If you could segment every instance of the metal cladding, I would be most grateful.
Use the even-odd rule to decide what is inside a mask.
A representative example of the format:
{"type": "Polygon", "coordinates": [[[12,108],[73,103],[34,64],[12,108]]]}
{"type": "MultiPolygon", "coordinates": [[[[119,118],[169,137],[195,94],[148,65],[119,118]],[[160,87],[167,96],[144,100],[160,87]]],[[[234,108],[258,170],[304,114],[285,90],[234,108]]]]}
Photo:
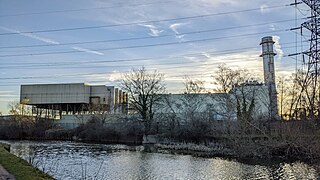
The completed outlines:
{"type": "Polygon", "coordinates": [[[117,88],[113,86],[97,85],[88,85],[84,83],[71,83],[69,84],[41,84],[25,85],[21,85],[20,96],[20,102],[24,104],[31,105],[36,109],[44,109],[51,110],[53,115],[53,111],[59,111],[61,117],[62,112],[77,114],[86,113],[90,111],[105,111],[113,113],[126,113],[118,110],[122,108],[123,102],[122,91],[117,88]],[[121,92],[121,95],[118,93],[121,92]]]}
{"type": "Polygon", "coordinates": [[[88,86],[83,83],[76,83],[72,84],[43,84],[25,85],[21,85],[20,96],[20,101],[24,103],[29,105],[44,104],[52,104],[75,103],[89,103],[90,90],[90,86],[88,86]]]}
{"type": "Polygon", "coordinates": [[[263,37],[261,42],[260,45],[262,45],[262,52],[261,56],[263,59],[264,77],[265,85],[268,86],[270,105],[270,111],[269,116],[270,114],[270,119],[278,119],[277,94],[276,90],[275,77],[274,57],[276,54],[273,50],[273,46],[274,42],[272,37],[270,36],[266,36],[268,37],[263,37]]]}

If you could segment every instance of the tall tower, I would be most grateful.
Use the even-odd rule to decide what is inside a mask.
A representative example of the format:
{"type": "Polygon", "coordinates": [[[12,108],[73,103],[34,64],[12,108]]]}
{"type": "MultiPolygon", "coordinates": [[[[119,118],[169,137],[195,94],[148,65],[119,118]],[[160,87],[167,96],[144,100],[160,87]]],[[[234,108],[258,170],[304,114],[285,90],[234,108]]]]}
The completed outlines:
{"type": "MultiPolygon", "coordinates": [[[[302,53],[310,58],[306,64],[307,66],[307,70],[303,86],[307,88],[303,88],[301,94],[307,96],[305,104],[307,111],[307,116],[314,118],[318,116],[320,119],[320,99],[319,101],[320,93],[320,52],[320,36],[319,32],[320,24],[320,0],[303,0],[301,1],[310,7],[311,16],[307,18],[310,19],[300,25],[309,31],[311,36],[309,42],[310,42],[310,46],[308,50],[302,53]]],[[[300,103],[302,101],[299,96],[300,103]]]]}
{"type": "Polygon", "coordinates": [[[274,57],[276,54],[273,50],[273,46],[274,42],[272,37],[270,36],[266,36],[268,37],[263,37],[261,42],[260,45],[262,45],[262,52],[261,57],[263,57],[264,78],[265,84],[268,88],[270,106],[269,109],[269,119],[273,120],[278,119],[278,115],[277,96],[275,80],[275,72],[274,61],[274,57]]]}

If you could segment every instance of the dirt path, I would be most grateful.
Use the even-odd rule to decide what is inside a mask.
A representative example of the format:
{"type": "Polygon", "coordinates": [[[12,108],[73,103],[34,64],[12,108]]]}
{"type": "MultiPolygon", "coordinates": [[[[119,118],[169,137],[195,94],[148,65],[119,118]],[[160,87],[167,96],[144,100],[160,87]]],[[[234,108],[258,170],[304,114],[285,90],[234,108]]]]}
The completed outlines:
{"type": "Polygon", "coordinates": [[[10,174],[0,165],[0,180],[15,180],[14,176],[10,174]]]}

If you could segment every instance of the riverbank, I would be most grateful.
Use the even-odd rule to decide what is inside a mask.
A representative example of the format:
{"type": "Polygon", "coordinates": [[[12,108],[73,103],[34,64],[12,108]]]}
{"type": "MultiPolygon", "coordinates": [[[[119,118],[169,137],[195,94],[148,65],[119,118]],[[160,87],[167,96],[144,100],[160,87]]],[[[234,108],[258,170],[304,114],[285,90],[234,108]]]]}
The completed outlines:
{"type": "Polygon", "coordinates": [[[186,155],[190,155],[196,157],[203,157],[207,158],[220,157],[226,157],[226,158],[235,156],[233,151],[231,149],[225,148],[218,144],[211,144],[207,145],[190,143],[172,143],[170,144],[155,144],[154,146],[157,153],[181,154],[186,155]]]}
{"type": "Polygon", "coordinates": [[[1,165],[0,163],[0,180],[15,180],[15,177],[6,171],[1,165]]]}
{"type": "MultiPolygon", "coordinates": [[[[296,153],[297,157],[293,157],[293,155],[284,155],[281,153],[276,155],[271,153],[272,151],[279,150],[278,148],[272,148],[266,147],[262,148],[258,146],[254,146],[256,147],[255,151],[250,148],[245,148],[248,152],[240,153],[244,151],[237,151],[237,149],[228,148],[221,145],[217,143],[213,143],[205,145],[204,144],[184,143],[169,143],[171,144],[166,143],[162,144],[159,143],[154,145],[153,152],[158,153],[169,154],[173,154],[190,155],[194,157],[212,158],[219,157],[225,159],[232,159],[241,162],[251,164],[267,165],[279,163],[284,162],[290,163],[298,161],[307,163],[308,164],[318,164],[320,168],[320,161],[319,157],[308,158],[303,156],[299,156],[296,153]]],[[[286,149],[282,149],[281,151],[288,150],[286,149]]]]}
{"type": "Polygon", "coordinates": [[[36,168],[35,168],[30,164],[26,161],[10,153],[8,150],[10,148],[8,145],[4,145],[0,144],[0,164],[10,173],[18,180],[51,180],[55,179],[36,168]]]}

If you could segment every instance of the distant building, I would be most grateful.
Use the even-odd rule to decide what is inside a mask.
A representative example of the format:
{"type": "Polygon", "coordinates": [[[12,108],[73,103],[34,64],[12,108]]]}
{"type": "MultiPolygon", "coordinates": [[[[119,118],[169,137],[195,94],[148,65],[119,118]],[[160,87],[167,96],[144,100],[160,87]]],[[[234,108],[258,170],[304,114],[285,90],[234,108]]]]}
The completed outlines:
{"type": "Polygon", "coordinates": [[[234,103],[239,105],[240,110],[244,110],[248,111],[252,102],[254,106],[252,110],[252,117],[256,119],[265,119],[263,120],[269,119],[270,111],[270,101],[268,88],[265,84],[257,82],[258,81],[248,81],[246,82],[241,84],[234,87],[230,93],[234,102],[234,103]]]}
{"type": "Polygon", "coordinates": [[[160,117],[165,117],[174,115],[177,118],[183,121],[187,121],[195,116],[199,117],[201,116],[211,120],[224,120],[228,116],[235,120],[235,113],[232,113],[232,115],[226,115],[229,113],[221,106],[221,102],[219,100],[226,96],[230,96],[228,94],[220,93],[201,93],[197,94],[165,94],[161,95],[161,100],[155,106],[155,110],[156,114],[160,117]]]}
{"type": "MultiPolygon", "coordinates": [[[[177,118],[183,121],[187,121],[193,118],[205,118],[209,120],[237,120],[237,104],[242,108],[245,100],[247,105],[254,99],[253,117],[258,119],[261,118],[269,118],[269,103],[268,88],[263,84],[256,81],[251,81],[242,84],[235,87],[228,93],[210,93],[188,94],[165,94],[161,95],[161,101],[156,104],[154,108],[156,113],[160,119],[175,116],[174,118],[177,118]]],[[[247,110],[250,107],[246,107],[247,110]]]]}
{"type": "Polygon", "coordinates": [[[83,83],[72,83],[68,84],[43,84],[21,85],[20,94],[20,103],[32,106],[32,115],[43,116],[53,118],[60,118],[64,115],[71,114],[79,114],[102,113],[122,113],[127,114],[128,104],[127,93],[120,90],[120,89],[113,86],[95,85],[90,85],[83,83]]]}

